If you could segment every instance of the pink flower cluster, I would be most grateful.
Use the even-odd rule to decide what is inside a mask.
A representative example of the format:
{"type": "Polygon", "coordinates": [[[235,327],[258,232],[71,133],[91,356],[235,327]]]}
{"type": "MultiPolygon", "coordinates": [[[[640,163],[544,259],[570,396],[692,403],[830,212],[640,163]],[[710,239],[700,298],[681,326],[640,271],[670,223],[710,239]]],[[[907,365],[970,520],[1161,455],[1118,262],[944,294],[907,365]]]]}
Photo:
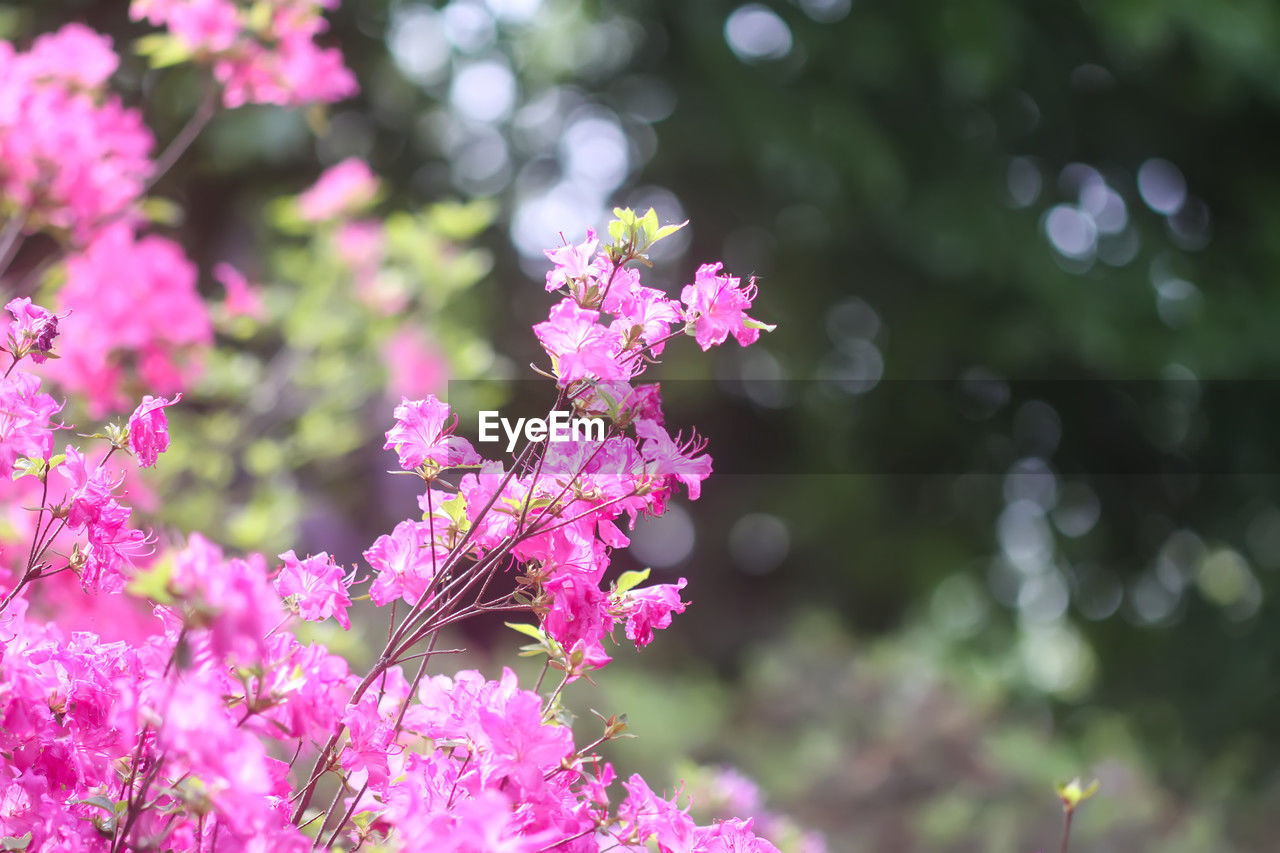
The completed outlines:
{"type": "Polygon", "coordinates": [[[0,41],[0,199],[3,207],[19,218],[28,233],[48,227],[69,233],[78,243],[90,239],[106,224],[126,214],[142,195],[152,167],[149,157],[154,141],[137,110],[124,107],[118,97],[109,94],[105,85],[118,64],[109,39],[79,24],[71,24],[36,39],[27,52],[17,52],[11,44],[0,41]]]}
{"type": "MultiPolygon", "coordinates": [[[[92,463],[79,448],[69,445],[54,457],[55,433],[61,425],[52,420],[62,407],[41,389],[41,380],[27,370],[27,357],[32,362],[50,355],[57,330],[54,316],[24,298],[8,304],[13,320],[8,324],[7,339],[12,360],[0,383],[4,414],[0,419],[0,477],[7,481],[17,478],[20,482],[5,486],[5,497],[40,507],[33,529],[26,518],[9,519],[21,529],[30,528],[34,540],[24,565],[5,565],[13,576],[4,601],[31,581],[63,571],[75,571],[86,590],[116,592],[122,589],[134,564],[152,553],[151,538],[131,525],[132,510],[122,502],[122,478],[102,462],[92,463]],[[64,556],[62,566],[42,564],[39,554],[55,548],[64,556]]],[[[168,446],[167,424],[163,409],[174,401],[146,399],[130,419],[128,437],[118,432],[114,449],[132,448],[143,465],[151,465],[168,446]]],[[[5,554],[0,566],[10,562],[17,554],[5,554]]]]}
{"type": "Polygon", "coordinates": [[[296,106],[314,102],[334,102],[357,93],[355,78],[344,65],[338,49],[320,47],[315,40],[327,27],[322,11],[337,7],[337,0],[272,0],[268,3],[253,3],[236,0],[133,0],[130,9],[131,16],[168,29],[169,33],[199,61],[211,63],[215,77],[223,86],[223,103],[232,108],[251,103],[296,106]]]}
{"type": "Polygon", "coordinates": [[[53,447],[53,418],[63,407],[42,390],[40,380],[17,367],[25,355],[35,362],[43,362],[51,350],[57,331],[56,318],[49,312],[23,298],[10,301],[6,307],[13,319],[8,325],[6,351],[12,359],[0,384],[0,482],[9,481],[18,458],[48,459],[53,447]]]}
{"type": "Polygon", "coordinates": [[[547,292],[566,292],[565,298],[551,308],[548,320],[535,326],[534,331],[550,358],[562,384],[588,378],[607,381],[630,379],[643,371],[650,357],[660,356],[675,324],[682,324],[682,331],[693,336],[704,351],[733,335],[741,346],[756,342],[761,331],[773,328],[745,315],[756,295],[754,280],[744,288],[738,278],[721,274],[722,264],[706,264],[698,269],[693,283],[684,287],[679,301],[668,298],[663,291],[641,285],[639,270],[625,266],[610,252],[596,252],[600,240],[590,230],[584,243],[546,251],[554,266],[546,275],[547,292]]]}
{"type": "Polygon", "coordinates": [[[8,342],[7,350],[17,359],[28,354],[34,363],[41,364],[47,360],[47,356],[58,333],[58,322],[60,318],[48,311],[33,304],[29,298],[12,299],[5,307],[13,316],[15,321],[8,342]]]}
{"type": "MultiPolygon", "coordinates": [[[[421,518],[406,519],[364,552],[372,577],[346,571],[326,554],[283,553],[276,567],[259,555],[231,556],[199,535],[152,559],[152,538],[131,527],[117,475],[73,446],[52,457],[55,405],[25,368],[24,357],[50,354],[52,314],[20,301],[11,305],[9,372],[0,387],[16,417],[0,423],[0,465],[17,474],[36,513],[31,546],[0,552],[8,577],[0,607],[0,839],[29,849],[305,851],[320,847],[519,853],[625,851],[775,853],[746,818],[697,825],[681,797],[658,794],[638,775],[621,782],[595,749],[626,730],[619,718],[603,719],[603,733],[582,747],[560,713],[562,691],[576,679],[611,660],[605,644],[619,627],[638,649],[682,611],[685,582],[641,586],[644,577],[629,572],[606,585],[612,551],[629,543],[618,522],[661,513],[680,486],[694,499],[712,467],[700,441],[673,436],[665,426],[657,387],[629,383],[666,335],[644,331],[645,304],[674,312],[695,333],[698,317],[647,292],[634,276],[610,271],[622,291],[596,290],[626,329],[605,378],[586,371],[560,382],[558,404],[607,422],[605,439],[565,443],[532,440],[512,461],[485,460],[458,434],[450,407],[433,397],[401,402],[385,440],[404,470],[422,478],[421,518]],[[428,676],[440,629],[485,612],[533,613],[539,624],[518,626],[560,681],[550,693],[522,688],[509,668],[493,681],[474,671],[428,676]],[[125,593],[151,610],[139,643],[115,643],[41,619],[24,591],[61,572],[75,572],[92,594],[125,593]],[[406,602],[389,626],[386,647],[363,678],[325,646],[299,639],[296,620],[351,626],[349,610],[364,582],[374,603],[406,602]],[[321,783],[336,791],[328,805],[314,800],[321,783]]],[[[124,427],[107,428],[108,454],[129,450],[147,467],[168,447],[167,399],[147,396],[124,427]]],[[[130,244],[141,274],[167,247],[130,244]]],[[[593,286],[572,276],[570,288],[593,286]]]]}
{"type": "Polygon", "coordinates": [[[105,230],[85,250],[67,259],[67,281],[58,293],[59,308],[67,314],[61,325],[63,335],[58,358],[45,366],[46,373],[68,390],[86,395],[95,416],[122,409],[136,396],[126,383],[134,369],[146,390],[167,396],[185,389],[199,373],[202,351],[212,343],[213,333],[207,307],[197,292],[197,271],[176,243],[153,234],[138,239],[129,225],[118,223],[105,230]]]}

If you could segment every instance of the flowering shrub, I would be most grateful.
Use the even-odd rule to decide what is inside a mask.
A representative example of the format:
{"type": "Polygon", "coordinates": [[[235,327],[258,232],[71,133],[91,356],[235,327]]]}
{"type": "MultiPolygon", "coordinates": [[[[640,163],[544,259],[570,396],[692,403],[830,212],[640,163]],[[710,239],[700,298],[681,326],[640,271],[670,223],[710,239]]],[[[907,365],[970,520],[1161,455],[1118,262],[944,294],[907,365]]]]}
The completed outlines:
{"type": "Polygon", "coordinates": [[[138,111],[123,106],[119,98],[107,92],[106,83],[119,63],[108,39],[73,23],[58,32],[37,38],[27,52],[18,52],[7,42],[0,44],[0,191],[5,199],[8,219],[0,245],[0,263],[5,263],[21,229],[43,227],[72,233],[77,240],[88,240],[105,225],[124,216],[141,195],[153,170],[149,155],[154,142],[138,111]]]}
{"type": "Polygon", "coordinates": [[[222,101],[231,108],[248,103],[291,105],[340,100],[355,93],[357,85],[336,49],[319,47],[314,40],[326,28],[322,10],[337,7],[337,0],[275,0],[271,2],[243,2],[239,0],[133,0],[131,16],[168,29],[144,44],[144,49],[164,65],[189,58],[212,67],[215,79],[223,85],[222,101]]]}
{"type": "MultiPolygon", "coordinates": [[[[627,728],[619,718],[605,719],[600,736],[581,749],[559,717],[565,686],[610,662],[605,643],[618,625],[639,649],[684,608],[680,583],[644,587],[635,572],[604,586],[610,551],[628,542],[616,520],[660,513],[678,486],[693,495],[712,469],[701,442],[673,440],[662,423],[660,397],[630,384],[650,363],[653,344],[683,333],[696,336],[707,306],[739,290],[735,278],[701,275],[682,305],[668,299],[666,328],[649,330],[637,313],[600,311],[603,304],[647,306],[666,297],[642,295],[638,277],[624,272],[661,235],[652,212],[641,220],[622,210],[617,238],[588,268],[565,279],[566,294],[542,328],[560,405],[603,414],[609,430],[605,440],[571,445],[529,441],[511,464],[484,459],[453,430],[457,420],[434,395],[398,406],[385,444],[424,485],[421,520],[405,520],[366,551],[374,602],[409,604],[398,620],[393,609],[385,648],[363,678],[322,646],[303,644],[289,628],[295,620],[335,619],[346,628],[354,588],[368,580],[343,570],[325,555],[282,554],[279,569],[260,556],[230,557],[196,533],[178,548],[153,556],[153,538],[135,528],[109,460],[123,450],[150,466],[168,445],[166,408],[180,401],[146,397],[124,426],[108,426],[104,458],[94,463],[74,444],[54,455],[57,405],[23,363],[53,354],[57,317],[20,299],[12,303],[4,393],[14,412],[3,437],[4,474],[39,497],[30,546],[0,605],[6,639],[1,667],[4,833],[15,843],[66,849],[251,849],[267,844],[307,850],[313,843],[465,850],[642,849],[653,838],[661,850],[770,850],[747,819],[698,827],[677,800],[657,795],[638,775],[622,783],[623,796],[610,798],[614,772],[594,751],[627,728]],[[538,625],[519,624],[560,682],[547,695],[519,687],[512,671],[491,682],[474,672],[426,676],[440,630],[482,612],[534,613],[538,625]],[[22,592],[32,584],[64,572],[78,576],[84,596],[124,592],[152,606],[155,626],[139,644],[103,643],[89,632],[67,632],[31,611],[22,592]],[[611,382],[581,375],[579,355],[589,346],[611,382]],[[325,810],[312,805],[318,785],[330,775],[339,779],[337,794],[325,810]],[[610,304],[614,286],[627,290],[610,304]]],[[[735,330],[763,328],[738,310],[750,302],[735,296],[735,330]]]]}
{"type": "MultiPolygon", "coordinates": [[[[657,386],[634,384],[673,337],[691,335],[704,350],[732,336],[744,346],[769,327],[747,316],[755,288],[705,265],[677,300],[643,284],[635,263],[678,226],[660,227],[656,214],[619,210],[603,249],[597,237],[552,253],[546,288],[562,297],[534,331],[546,350],[553,408],[604,421],[604,439],[567,443],[530,439],[510,460],[485,459],[460,435],[450,407],[430,393],[406,396],[393,413],[385,447],[421,485],[419,516],[402,521],[367,547],[364,566],[349,571],[324,553],[235,556],[198,531],[175,540],[146,530],[132,504],[145,495],[136,468],[165,467],[171,420],[200,395],[191,388],[212,348],[214,322],[262,322],[270,303],[234,266],[216,268],[228,299],[212,313],[196,292],[196,270],[175,242],[145,232],[141,196],[190,141],[186,132],[154,163],[141,119],[105,92],[117,61],[106,39],[74,24],[20,52],[0,43],[0,205],[8,216],[0,240],[0,274],[26,236],[41,230],[58,240],[67,275],[52,312],[23,297],[9,301],[0,423],[0,502],[7,525],[0,565],[0,842],[5,850],[200,850],[419,849],[469,851],[774,850],[747,818],[696,825],[685,798],[656,793],[639,775],[620,781],[597,750],[627,731],[624,718],[602,718],[599,732],[580,747],[562,703],[569,685],[608,664],[617,632],[640,649],[685,609],[685,582],[644,586],[647,571],[607,580],[611,551],[629,544],[625,530],[641,515],[661,515],[678,489],[695,498],[712,468],[702,440],[669,432],[657,386]],[[441,631],[482,613],[507,613],[545,662],[537,683],[522,688],[510,669],[492,681],[474,671],[429,675],[441,631]],[[352,602],[365,597],[389,611],[385,647],[365,673],[300,629],[315,621],[349,628],[352,602]],[[71,432],[64,413],[78,405],[97,417],[137,405],[130,416],[91,435],[71,432]]],[[[146,47],[156,66],[187,60],[208,65],[226,106],[252,101],[289,105],[340,98],[355,88],[337,53],[316,46],[324,2],[240,3],[223,0],[134,0],[133,15],[168,28],[146,47]]],[[[355,219],[377,198],[376,181],[362,162],[337,166],[297,202],[295,213],[340,255],[371,312],[390,318],[416,306],[412,293],[378,280],[387,256],[408,240],[421,264],[424,244],[394,223],[355,219]]],[[[395,353],[410,356],[417,342],[398,330],[395,353]]],[[[392,376],[408,393],[421,376],[392,376]]]]}

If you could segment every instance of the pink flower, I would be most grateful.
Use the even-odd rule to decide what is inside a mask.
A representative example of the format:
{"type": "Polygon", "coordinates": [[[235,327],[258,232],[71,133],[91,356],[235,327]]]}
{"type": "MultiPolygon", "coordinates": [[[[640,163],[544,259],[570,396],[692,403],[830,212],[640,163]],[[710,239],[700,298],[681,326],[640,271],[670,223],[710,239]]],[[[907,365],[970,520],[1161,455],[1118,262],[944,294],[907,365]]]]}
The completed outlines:
{"type": "Polygon", "coordinates": [[[32,80],[58,81],[83,89],[94,89],[102,86],[116,70],[118,58],[112,48],[110,38],[78,23],[70,23],[53,33],[47,33],[35,39],[25,59],[25,71],[32,80]]]}
{"type": "Polygon", "coordinates": [[[0,381],[0,476],[7,480],[18,457],[49,458],[53,444],[53,425],[50,420],[62,407],[48,395],[40,391],[40,380],[19,368],[14,370],[8,377],[0,381]]]}
{"type": "Polygon", "coordinates": [[[104,84],[118,64],[109,39],[75,23],[39,38],[27,53],[16,53],[8,43],[0,43],[0,164],[0,196],[24,217],[24,229],[29,232],[47,228],[68,231],[77,242],[89,241],[108,223],[124,216],[142,194],[152,167],[149,156],[154,141],[137,110],[124,108],[119,99],[106,93],[104,84]]]}
{"type": "Polygon", "coordinates": [[[431,536],[433,527],[438,536],[444,532],[444,524],[410,520],[405,520],[396,525],[391,535],[380,536],[364,554],[366,561],[378,573],[369,590],[373,603],[382,606],[400,597],[407,603],[415,603],[427,589],[438,568],[444,565],[449,551],[438,542],[432,543],[431,536]]]}
{"type": "Polygon", "coordinates": [[[526,491],[519,477],[506,478],[506,472],[501,462],[494,460],[484,460],[477,472],[465,474],[459,481],[460,491],[464,498],[468,521],[473,527],[471,539],[484,549],[494,547],[515,530],[516,519],[509,514],[498,512],[480,513],[492,499],[496,506],[506,502],[510,505],[520,505],[526,496],[526,491]],[[494,494],[505,481],[501,494],[495,498],[494,494]]]}
{"type": "Polygon", "coordinates": [[[10,350],[15,358],[20,358],[25,354],[29,354],[34,363],[44,363],[52,348],[53,341],[58,333],[58,317],[45,309],[33,304],[28,297],[12,299],[5,307],[13,316],[15,321],[10,328],[10,350]]]}
{"type": "Polygon", "coordinates": [[[691,500],[699,499],[701,483],[712,473],[712,459],[703,452],[707,442],[698,439],[696,435],[681,443],[671,437],[663,426],[649,420],[641,420],[636,423],[636,434],[645,441],[641,448],[642,456],[654,465],[658,476],[674,478],[685,485],[691,500]]]}
{"type": "Polygon", "coordinates": [[[282,784],[287,768],[283,762],[269,756],[264,743],[250,731],[238,724],[223,700],[223,682],[213,671],[203,671],[180,678],[171,690],[165,691],[152,712],[163,716],[164,724],[158,727],[158,745],[173,764],[202,781],[201,790],[221,817],[227,818],[225,832],[243,840],[233,849],[247,849],[242,841],[261,837],[270,829],[277,829],[279,820],[272,801],[289,788],[282,784]]]}
{"type": "Polygon", "coordinates": [[[268,650],[261,663],[265,674],[258,690],[259,695],[269,697],[272,706],[264,712],[270,721],[268,731],[284,730],[291,736],[322,740],[339,720],[350,695],[350,674],[347,662],[318,643],[303,645],[294,635],[283,629],[274,633],[267,641],[268,650]]]}
{"type": "Polygon", "coordinates": [[[214,63],[214,75],[224,86],[224,104],[233,108],[249,103],[272,104],[293,107],[315,102],[323,103],[339,101],[356,94],[359,88],[354,76],[345,66],[341,52],[335,48],[319,48],[308,38],[292,37],[281,41],[271,48],[264,48],[248,40],[238,46],[236,52],[214,63]]]}
{"type": "Polygon", "coordinates": [[[546,581],[545,587],[552,597],[552,605],[543,620],[542,627],[547,634],[555,639],[567,650],[580,652],[584,666],[588,668],[601,668],[610,662],[611,658],[603,647],[603,640],[613,628],[613,619],[608,610],[608,597],[592,579],[571,571],[564,571],[546,581]]]}
{"type": "Polygon", "coordinates": [[[64,462],[55,469],[68,483],[66,525],[74,532],[83,534],[88,543],[80,548],[85,560],[80,572],[82,585],[87,589],[119,590],[136,559],[151,553],[151,541],[145,534],[128,526],[131,510],[117,502],[115,491],[120,484],[105,467],[100,466],[90,471],[86,460],[74,446],[66,449],[64,462]]]}
{"type": "Polygon", "coordinates": [[[268,13],[262,20],[243,12],[235,0],[133,0],[130,15],[136,19],[146,18],[153,25],[166,26],[179,41],[195,53],[197,62],[212,63],[215,78],[223,84],[223,103],[232,108],[249,103],[268,103],[286,106],[335,101],[353,95],[358,89],[354,76],[344,65],[339,50],[317,46],[314,38],[327,28],[321,10],[337,5],[329,0],[275,0],[267,7],[268,13]]]}
{"type": "Polygon", "coordinates": [[[198,534],[191,534],[186,548],[174,555],[169,588],[185,606],[189,626],[201,629],[212,653],[220,660],[229,658],[242,663],[256,663],[267,652],[267,638],[270,631],[279,624],[284,614],[280,599],[268,580],[265,559],[255,553],[242,559],[225,559],[221,549],[198,534]]]}
{"type": "Polygon", "coordinates": [[[674,613],[683,613],[688,603],[681,600],[679,591],[687,585],[686,579],[682,578],[675,584],[662,584],[629,591],[626,595],[622,609],[626,617],[626,636],[639,648],[646,646],[653,640],[655,630],[670,627],[674,613]]]}
{"type": "Polygon", "coordinates": [[[145,18],[154,25],[164,25],[190,49],[216,53],[229,50],[241,36],[240,13],[234,2],[227,0],[133,0],[129,14],[135,19],[145,18]]]}
{"type": "Polygon", "coordinates": [[[347,771],[364,771],[370,784],[377,792],[384,789],[390,777],[389,754],[392,750],[395,733],[391,724],[380,716],[376,704],[370,701],[365,701],[347,708],[344,719],[349,737],[341,756],[341,765],[347,771]]]}
{"type": "Polygon", "coordinates": [[[284,565],[275,582],[276,589],[283,598],[293,597],[300,616],[307,621],[320,621],[332,616],[346,629],[350,630],[350,622],[347,610],[351,605],[346,577],[342,569],[324,551],[300,561],[292,549],[280,555],[284,565]]]}
{"type": "Polygon", "coordinates": [[[425,399],[410,401],[406,397],[394,411],[396,423],[386,434],[384,449],[396,449],[402,469],[413,470],[430,461],[443,468],[479,464],[480,458],[467,439],[452,434],[457,424],[456,415],[451,418],[449,406],[430,395],[425,399]]]}
{"type": "Polygon", "coordinates": [[[246,316],[257,319],[263,316],[265,308],[261,293],[249,283],[248,279],[237,269],[229,263],[221,262],[214,266],[212,272],[215,279],[226,288],[226,298],[224,304],[227,314],[231,316],[246,316]]]}
{"type": "Polygon", "coordinates": [[[349,158],[325,171],[313,186],[299,197],[298,202],[302,217],[308,221],[317,222],[334,219],[359,211],[372,203],[378,190],[378,180],[365,162],[357,158],[349,158]]]}
{"type": "Polygon", "coordinates": [[[591,272],[591,260],[599,242],[594,231],[588,228],[585,242],[577,246],[569,245],[545,251],[546,256],[552,261],[553,267],[546,275],[546,290],[550,292],[558,290],[573,281],[585,279],[591,272]]]}
{"type": "Polygon", "coordinates": [[[670,336],[672,325],[682,321],[678,303],[667,298],[665,293],[659,290],[639,285],[639,277],[629,278],[619,275],[611,285],[603,305],[604,310],[617,316],[612,328],[620,337],[628,349],[641,342],[649,346],[649,350],[654,356],[661,355],[665,346],[665,339],[670,336]]]}
{"type": "Polygon", "coordinates": [[[617,338],[597,322],[599,311],[581,308],[573,299],[566,299],[551,308],[548,320],[532,327],[543,347],[552,358],[556,374],[562,385],[581,379],[615,380],[631,378],[631,369],[619,362],[617,338]]]}
{"type": "Polygon", "coordinates": [[[199,354],[212,343],[213,333],[206,305],[198,294],[196,270],[176,243],[154,235],[136,239],[130,226],[117,223],[106,230],[86,249],[67,259],[67,282],[58,293],[59,307],[68,313],[62,324],[58,359],[46,364],[45,373],[69,389],[88,394],[91,412],[98,416],[129,405],[122,386],[133,374],[124,372],[127,364],[137,363],[137,379],[150,392],[168,395],[185,389],[200,371],[199,354]]]}
{"type": "Polygon", "coordinates": [[[686,320],[693,322],[695,339],[704,351],[723,342],[731,333],[741,346],[747,346],[757,340],[761,329],[773,329],[748,317],[744,312],[751,306],[756,294],[754,278],[746,288],[740,288],[740,278],[719,274],[723,264],[703,264],[697,271],[694,283],[683,287],[681,298],[686,307],[686,320]]]}
{"type": "Polygon", "coordinates": [[[448,363],[443,355],[434,347],[411,324],[405,324],[392,335],[383,348],[383,359],[388,371],[387,387],[389,391],[403,396],[418,397],[440,391],[446,383],[448,376],[448,363]]]}
{"type": "Polygon", "coordinates": [[[180,392],[171,401],[161,397],[145,396],[130,418],[128,423],[129,435],[127,440],[141,467],[152,467],[156,462],[159,454],[165,451],[170,444],[167,417],[163,409],[180,401],[183,396],[180,392]]]}
{"type": "Polygon", "coordinates": [[[588,415],[600,417],[609,417],[622,424],[629,424],[641,419],[647,419],[662,423],[660,386],[656,384],[632,385],[626,381],[598,382],[575,399],[575,408],[588,415]]]}
{"type": "Polygon", "coordinates": [[[701,853],[779,853],[778,848],[770,842],[756,835],[753,830],[753,820],[731,819],[718,822],[711,826],[697,828],[695,849],[701,853]]]}
{"type": "Polygon", "coordinates": [[[642,843],[653,839],[661,853],[674,853],[695,850],[694,839],[698,828],[685,809],[680,808],[674,800],[667,800],[656,795],[641,776],[634,774],[622,784],[627,793],[626,800],[618,807],[618,816],[629,824],[642,843]]]}

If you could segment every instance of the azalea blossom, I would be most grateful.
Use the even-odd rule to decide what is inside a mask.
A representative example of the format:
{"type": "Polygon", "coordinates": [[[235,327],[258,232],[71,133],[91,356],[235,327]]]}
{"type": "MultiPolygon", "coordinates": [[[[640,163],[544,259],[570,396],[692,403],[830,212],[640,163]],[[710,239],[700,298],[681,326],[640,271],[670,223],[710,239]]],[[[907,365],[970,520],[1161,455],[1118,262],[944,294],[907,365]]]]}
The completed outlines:
{"type": "Polygon", "coordinates": [[[42,390],[40,380],[18,367],[0,382],[0,475],[7,479],[13,470],[13,465],[20,456],[47,460],[53,449],[53,418],[63,407],[42,390]]]}
{"type": "Polygon", "coordinates": [[[599,312],[581,307],[572,299],[565,299],[552,308],[548,320],[534,326],[534,332],[543,347],[552,358],[556,373],[562,384],[582,379],[615,380],[631,378],[632,371],[619,360],[619,342],[606,328],[598,323],[599,312]]]}
{"type": "Polygon", "coordinates": [[[359,87],[337,48],[320,48],[315,39],[328,27],[322,12],[337,6],[336,0],[274,0],[260,16],[247,13],[233,0],[132,0],[130,16],[164,28],[200,62],[211,63],[214,76],[223,86],[223,103],[230,108],[255,103],[297,106],[313,102],[332,102],[354,95],[359,87]]]}
{"type": "Polygon", "coordinates": [[[575,281],[579,281],[591,274],[591,262],[599,241],[594,231],[588,228],[585,241],[577,246],[569,244],[556,249],[545,250],[545,254],[551,261],[554,267],[546,273],[546,291],[553,292],[575,281]]]}
{"type": "Polygon", "coordinates": [[[212,272],[215,279],[224,286],[227,294],[223,305],[229,317],[244,316],[260,320],[264,315],[265,307],[262,295],[237,268],[226,262],[220,262],[213,267],[212,272]]]}
{"type": "Polygon", "coordinates": [[[214,341],[208,308],[198,294],[196,269],[176,243],[154,235],[137,238],[131,227],[118,223],[105,230],[84,250],[67,261],[67,280],[58,293],[58,307],[67,314],[62,323],[57,358],[44,366],[44,372],[67,389],[86,394],[95,417],[123,409],[131,402],[124,388],[134,377],[125,364],[136,364],[136,377],[152,394],[167,395],[186,390],[200,373],[203,353],[214,341]]]}
{"type": "Polygon", "coordinates": [[[743,288],[739,278],[721,274],[722,263],[700,265],[693,283],[685,286],[681,293],[681,300],[684,304],[686,319],[693,325],[695,340],[704,351],[724,342],[729,335],[733,336],[742,347],[758,341],[760,331],[773,328],[747,317],[745,311],[752,306],[757,290],[754,279],[743,288]]]}
{"type": "Polygon", "coordinates": [[[665,428],[651,420],[643,419],[636,424],[637,435],[645,440],[640,450],[644,458],[654,464],[659,475],[672,477],[685,485],[691,501],[700,497],[701,483],[712,473],[712,459],[703,452],[707,443],[698,439],[696,435],[680,444],[672,438],[665,428]]]}
{"type": "Polygon", "coordinates": [[[11,300],[5,307],[14,318],[9,335],[11,353],[16,359],[28,355],[34,363],[40,364],[45,362],[58,332],[58,317],[44,308],[33,304],[29,298],[23,297],[11,300]]]}
{"type": "Polygon", "coordinates": [[[480,458],[467,439],[452,434],[457,424],[457,416],[452,416],[448,405],[436,399],[434,395],[429,395],[425,400],[411,400],[404,398],[394,412],[396,423],[386,434],[384,449],[396,449],[402,469],[414,470],[429,460],[442,468],[479,464],[480,458]]]}
{"type": "Polygon", "coordinates": [[[623,609],[626,619],[626,636],[639,648],[649,645],[653,639],[655,630],[670,627],[674,614],[684,613],[687,603],[681,600],[680,592],[687,584],[687,580],[682,578],[675,584],[662,584],[629,591],[626,595],[623,609]]]}
{"type": "Polygon", "coordinates": [[[283,566],[275,581],[276,589],[282,597],[293,602],[302,618],[311,621],[319,621],[333,616],[344,629],[350,629],[350,621],[347,611],[351,604],[348,589],[348,579],[342,569],[324,551],[300,560],[292,549],[280,555],[283,566]]]}
{"type": "Polygon", "coordinates": [[[68,24],[58,31],[39,36],[24,54],[7,42],[0,42],[0,163],[0,196],[22,221],[25,233],[46,229],[69,233],[79,244],[91,240],[101,229],[125,216],[141,196],[152,168],[149,158],[154,142],[138,110],[125,107],[117,96],[107,93],[105,83],[119,64],[109,38],[78,24],[68,24]]]}
{"type": "Polygon", "coordinates": [[[315,222],[329,220],[360,210],[372,202],[378,190],[378,181],[366,163],[358,158],[349,158],[325,171],[312,187],[302,194],[298,200],[299,209],[304,219],[315,222]]]}
{"type": "Polygon", "coordinates": [[[159,454],[165,451],[170,443],[167,418],[164,409],[179,402],[183,397],[180,392],[172,400],[159,397],[145,396],[128,421],[129,445],[142,467],[151,467],[155,465],[159,454]]]}

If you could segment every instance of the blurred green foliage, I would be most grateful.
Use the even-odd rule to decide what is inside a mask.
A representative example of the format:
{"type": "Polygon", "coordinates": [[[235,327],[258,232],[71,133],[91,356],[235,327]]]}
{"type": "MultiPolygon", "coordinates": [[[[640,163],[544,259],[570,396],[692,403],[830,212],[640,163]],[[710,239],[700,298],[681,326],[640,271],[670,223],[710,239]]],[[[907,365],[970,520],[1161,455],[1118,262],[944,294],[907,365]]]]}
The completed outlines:
{"type": "MultiPolygon", "coordinates": [[[[625,773],[633,769],[671,780],[670,755],[683,755],[704,765],[679,768],[692,800],[714,815],[725,790],[714,767],[736,767],[770,792],[764,808],[784,812],[800,826],[821,826],[832,851],[892,850],[999,851],[1056,850],[1063,822],[1053,786],[1079,773],[1100,780],[1100,792],[1079,806],[1072,829],[1072,849],[1142,851],[1265,850],[1266,829],[1229,818],[1223,789],[1210,786],[1193,802],[1164,788],[1149,768],[1131,723],[1120,713],[1094,713],[1073,738],[1054,725],[1049,709],[1024,680],[1012,651],[1002,656],[964,654],[926,625],[915,625],[892,638],[856,644],[827,613],[811,612],[798,616],[784,634],[756,642],[748,651],[752,661],[735,692],[717,691],[706,678],[685,682],[625,661],[595,690],[578,686],[569,695],[574,708],[628,707],[638,740],[610,743],[610,756],[625,773]]],[[[797,829],[784,827],[772,836],[784,850],[803,850],[797,829]]]]}
{"type": "Polygon", "coordinates": [[[238,548],[274,553],[296,545],[300,525],[316,499],[331,501],[333,510],[352,519],[367,517],[365,506],[380,477],[367,451],[383,431],[398,398],[389,386],[394,360],[387,343],[403,333],[427,346],[420,393],[443,393],[447,378],[484,376],[493,369],[494,354],[476,330],[477,312],[466,303],[467,292],[490,271],[489,253],[465,245],[491,222],[492,206],[483,202],[434,204],[418,212],[397,211],[378,219],[309,223],[299,216],[296,201],[287,197],[267,207],[267,220],[276,232],[262,239],[264,316],[229,316],[225,304],[221,306],[220,338],[198,387],[172,415],[174,444],[156,476],[156,488],[167,497],[161,518],[185,530],[201,530],[238,548]],[[374,247],[368,258],[341,250],[343,229],[371,229],[374,247]]]}

